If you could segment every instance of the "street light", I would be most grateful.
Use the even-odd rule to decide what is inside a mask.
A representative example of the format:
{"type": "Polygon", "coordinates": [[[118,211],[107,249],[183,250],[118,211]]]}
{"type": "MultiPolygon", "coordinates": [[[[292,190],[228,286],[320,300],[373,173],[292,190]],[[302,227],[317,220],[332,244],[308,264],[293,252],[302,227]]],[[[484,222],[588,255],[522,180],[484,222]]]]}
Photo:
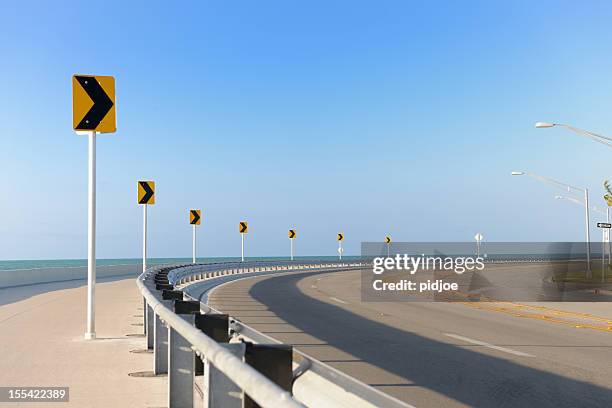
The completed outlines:
{"type": "Polygon", "coordinates": [[[581,188],[566,184],[550,178],[523,171],[512,171],[511,176],[521,176],[526,175],[544,183],[566,190],[570,192],[573,190],[584,194],[585,219],[587,252],[587,278],[591,278],[590,248],[589,213],[588,188],[581,188]]]}
{"type": "Polygon", "coordinates": [[[586,189],[574,186],[564,183],[558,181],[551,178],[524,171],[512,171],[511,174],[513,176],[521,176],[526,175],[535,179],[542,182],[567,191],[570,192],[573,190],[578,192],[583,193],[586,189]]]}
{"type": "MultiPolygon", "coordinates": [[[[567,200],[573,202],[582,206],[584,206],[584,202],[578,199],[572,197],[568,197],[559,195],[555,195],[555,199],[560,200],[567,200]]],[[[607,216],[607,222],[609,222],[609,208],[603,209],[597,206],[591,206],[591,210],[607,216]]]]}
{"type": "MultiPolygon", "coordinates": [[[[606,223],[610,223],[610,208],[606,206],[605,210],[597,206],[592,206],[591,209],[596,212],[601,214],[606,215],[606,223]]],[[[570,201],[579,205],[584,206],[584,202],[578,199],[571,197],[567,197],[559,195],[555,195],[555,199],[561,200],[564,199],[570,201]]],[[[608,250],[609,258],[608,263],[610,264],[612,261],[612,245],[608,237],[607,242],[608,240],[608,250]]],[[[603,237],[602,242],[602,246],[605,247],[606,237],[609,233],[609,229],[602,229],[603,237]]],[[[602,257],[605,257],[603,249],[602,251],[602,257]]]]}
{"type": "Polygon", "coordinates": [[[608,146],[608,147],[612,147],[612,138],[608,137],[589,131],[575,127],[570,125],[558,123],[540,122],[536,122],[535,125],[536,128],[542,128],[563,127],[578,134],[582,136],[587,137],[593,140],[608,146]]]}

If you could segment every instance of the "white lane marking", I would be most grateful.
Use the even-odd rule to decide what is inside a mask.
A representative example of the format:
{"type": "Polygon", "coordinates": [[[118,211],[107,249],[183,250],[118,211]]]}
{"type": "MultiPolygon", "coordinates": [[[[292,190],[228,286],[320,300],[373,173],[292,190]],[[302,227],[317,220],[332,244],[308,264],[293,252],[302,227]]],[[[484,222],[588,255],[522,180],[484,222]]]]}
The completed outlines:
{"type": "Polygon", "coordinates": [[[533,355],[529,354],[507,348],[495,345],[481,341],[469,338],[455,334],[449,333],[444,333],[444,335],[453,338],[474,344],[479,345],[500,351],[519,356],[526,357],[536,357],[533,355]]]}
{"type": "Polygon", "coordinates": [[[345,301],[337,298],[335,297],[330,297],[330,299],[343,304],[347,304],[349,303],[345,301]]]}

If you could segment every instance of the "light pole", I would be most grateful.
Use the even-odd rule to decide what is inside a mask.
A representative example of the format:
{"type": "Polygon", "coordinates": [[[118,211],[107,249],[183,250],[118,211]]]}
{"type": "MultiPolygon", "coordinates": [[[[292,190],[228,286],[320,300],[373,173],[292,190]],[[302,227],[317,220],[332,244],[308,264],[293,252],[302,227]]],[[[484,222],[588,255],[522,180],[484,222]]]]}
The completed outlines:
{"type": "Polygon", "coordinates": [[[586,233],[586,245],[587,263],[586,274],[588,279],[592,278],[590,256],[590,246],[589,213],[588,188],[581,188],[566,184],[550,178],[523,171],[512,171],[511,176],[521,176],[525,175],[533,178],[539,181],[565,190],[569,192],[576,191],[584,194],[585,221],[586,233]]]}
{"type": "MultiPolygon", "coordinates": [[[[610,223],[610,209],[608,206],[605,210],[593,205],[591,209],[595,212],[602,214],[606,216],[606,223],[610,223]]],[[[562,199],[570,201],[579,205],[584,206],[584,202],[572,197],[567,197],[559,195],[555,195],[555,199],[562,200],[562,199]]],[[[608,235],[608,264],[612,264],[612,248],[610,245],[610,240],[608,235]]],[[[609,234],[609,229],[602,229],[604,238],[602,240],[602,247],[606,248],[605,247],[606,238],[606,234],[609,234]]],[[[605,258],[605,250],[602,250],[602,258],[605,258]]]]}
{"type": "Polygon", "coordinates": [[[536,128],[543,128],[562,127],[567,129],[579,135],[586,137],[603,144],[609,146],[607,147],[612,147],[612,138],[605,136],[589,131],[582,129],[566,124],[557,123],[541,122],[536,122],[535,125],[536,128]]]}
{"type": "MultiPolygon", "coordinates": [[[[555,195],[555,199],[560,200],[567,200],[583,206],[585,205],[584,202],[578,199],[572,197],[568,197],[559,195],[555,195]]],[[[591,206],[591,210],[607,216],[607,222],[609,222],[609,209],[604,210],[596,206],[591,206]]]]}

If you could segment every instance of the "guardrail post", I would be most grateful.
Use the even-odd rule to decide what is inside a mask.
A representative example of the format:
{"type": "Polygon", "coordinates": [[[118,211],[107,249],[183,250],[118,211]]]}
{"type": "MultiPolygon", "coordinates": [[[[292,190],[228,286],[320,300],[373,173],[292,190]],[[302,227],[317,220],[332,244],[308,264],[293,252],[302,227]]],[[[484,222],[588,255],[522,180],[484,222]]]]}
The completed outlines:
{"type": "MultiPolygon", "coordinates": [[[[154,345],[153,349],[154,353],[154,367],[153,371],[155,375],[165,374],[168,373],[168,352],[169,346],[168,331],[169,331],[168,327],[163,324],[157,314],[155,314],[154,327],[154,345]]],[[[172,307],[172,300],[183,300],[183,294],[181,291],[167,290],[162,290],[162,303],[169,307],[172,307]]]]}
{"type": "MultiPolygon", "coordinates": [[[[245,362],[253,367],[286,391],[291,392],[293,378],[292,369],[292,346],[285,345],[269,344],[255,344],[246,342],[245,362]]],[[[243,408],[261,408],[249,396],[245,394],[243,408]]]]}
{"type": "MultiPolygon", "coordinates": [[[[168,333],[168,329],[162,322],[159,315],[155,314],[154,327],[154,345],[153,349],[154,353],[154,366],[153,371],[155,375],[165,374],[168,373],[168,352],[169,346],[168,333]]],[[[161,302],[169,306],[171,305],[171,301],[163,301],[161,302]]]]}
{"type": "MultiPolygon", "coordinates": [[[[224,374],[211,364],[205,361],[204,388],[204,395],[203,408],[243,408],[243,393],[240,387],[238,386],[224,374]]],[[[231,344],[219,344],[228,351],[241,359],[245,357],[246,343],[235,343],[231,344]]]]}
{"type": "Polygon", "coordinates": [[[147,305],[146,298],[143,297],[143,332],[146,336],[147,330],[147,305]]]}
{"type": "Polygon", "coordinates": [[[145,311],[146,317],[146,327],[147,325],[146,331],[147,349],[153,349],[154,337],[154,330],[153,326],[154,320],[154,313],[152,308],[147,304],[145,311]]]}
{"type": "MultiPolygon", "coordinates": [[[[194,353],[189,342],[170,326],[169,331],[168,380],[168,406],[172,408],[193,408],[194,398],[194,353]]],[[[174,305],[174,312],[193,324],[194,320],[194,313],[199,313],[200,307],[199,302],[195,301],[189,301],[175,300],[174,305]]]]}
{"type": "MultiPolygon", "coordinates": [[[[194,325],[209,337],[219,343],[229,343],[229,316],[225,314],[210,313],[212,314],[196,314],[194,320],[194,325]]],[[[195,375],[203,375],[203,362],[201,358],[196,356],[195,361],[195,375]]]]}

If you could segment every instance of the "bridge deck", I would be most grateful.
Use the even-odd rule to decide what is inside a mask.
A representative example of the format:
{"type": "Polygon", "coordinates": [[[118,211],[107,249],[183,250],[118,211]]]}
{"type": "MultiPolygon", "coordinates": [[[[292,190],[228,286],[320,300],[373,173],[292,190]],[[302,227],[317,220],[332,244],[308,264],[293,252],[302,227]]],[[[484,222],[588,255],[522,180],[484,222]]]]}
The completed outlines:
{"type": "MultiPolygon", "coordinates": [[[[138,372],[150,373],[152,369],[152,354],[142,351],[146,346],[142,324],[143,305],[133,278],[116,280],[104,280],[98,283],[96,292],[97,312],[96,330],[98,338],[92,342],[83,339],[86,322],[86,282],[80,281],[34,285],[0,290],[0,343],[2,347],[2,357],[0,361],[0,386],[70,386],[70,402],[61,406],[96,407],[122,407],[126,406],[153,407],[166,406],[166,377],[133,377],[128,374],[138,372]]],[[[0,406],[29,406],[12,403],[4,404],[0,406]]]]}

